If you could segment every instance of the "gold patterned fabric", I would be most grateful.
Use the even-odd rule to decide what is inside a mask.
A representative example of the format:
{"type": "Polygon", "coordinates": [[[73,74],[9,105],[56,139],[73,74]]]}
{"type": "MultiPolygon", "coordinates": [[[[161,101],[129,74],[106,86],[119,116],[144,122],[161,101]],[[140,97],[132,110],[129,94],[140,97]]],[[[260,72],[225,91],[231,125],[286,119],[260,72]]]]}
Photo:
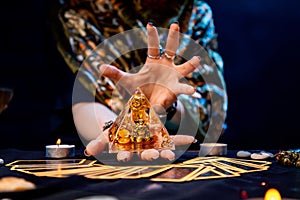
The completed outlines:
{"type": "MultiPolygon", "coordinates": [[[[168,28],[173,21],[178,21],[182,32],[186,36],[190,38],[189,41],[183,38],[180,42],[180,47],[174,63],[179,64],[187,60],[185,55],[191,52],[194,52],[188,56],[199,55],[201,56],[203,68],[192,73],[185,77],[189,83],[197,88],[197,92],[201,98],[184,95],[180,95],[178,98],[186,108],[192,119],[200,118],[199,133],[204,136],[211,121],[211,117],[217,115],[219,118],[226,119],[227,101],[214,101],[213,103],[218,104],[219,109],[211,111],[212,103],[211,98],[212,94],[219,96],[224,99],[226,95],[226,90],[223,75],[223,62],[222,58],[217,51],[217,34],[216,34],[212,15],[212,11],[209,5],[203,1],[195,0],[178,0],[174,1],[168,0],[134,0],[130,1],[110,0],[60,0],[57,15],[59,22],[54,24],[53,29],[55,35],[57,39],[57,46],[59,51],[72,71],[76,74],[81,74],[81,83],[91,94],[95,94],[95,99],[109,108],[118,113],[125,107],[118,95],[114,95],[115,83],[104,77],[99,76],[98,67],[103,63],[109,63],[127,72],[134,72],[142,66],[146,58],[146,49],[138,49],[132,50],[132,46],[144,44],[146,46],[147,41],[144,34],[140,37],[136,37],[140,32],[136,33],[134,38],[127,37],[126,34],[120,36],[118,40],[112,40],[105,42],[107,38],[110,38],[117,34],[136,28],[145,32],[145,27],[148,22],[152,21],[156,27],[168,28]],[[190,39],[202,46],[206,53],[202,55],[198,50],[193,50],[189,43],[190,39]],[[203,75],[218,80],[218,84],[210,82],[203,78],[203,75]],[[98,44],[102,44],[100,49],[98,44]],[[115,56],[117,59],[110,58],[115,56]]],[[[167,33],[162,32],[160,35],[161,45],[166,41],[167,33]]],[[[120,93],[126,93],[120,89],[120,93]]],[[[224,123],[222,129],[226,128],[224,123]]]]}

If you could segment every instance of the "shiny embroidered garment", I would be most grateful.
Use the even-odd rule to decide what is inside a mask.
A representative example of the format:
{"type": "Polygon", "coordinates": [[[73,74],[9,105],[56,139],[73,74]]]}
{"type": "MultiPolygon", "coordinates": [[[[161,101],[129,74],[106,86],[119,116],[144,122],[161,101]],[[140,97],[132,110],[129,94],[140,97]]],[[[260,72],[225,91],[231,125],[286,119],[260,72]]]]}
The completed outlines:
{"type": "MultiPolygon", "coordinates": [[[[124,71],[134,73],[142,66],[146,58],[147,49],[143,48],[139,49],[135,47],[147,47],[147,39],[145,25],[152,20],[157,27],[168,27],[173,21],[178,21],[180,25],[180,30],[184,35],[181,39],[175,62],[176,65],[182,63],[195,55],[200,56],[202,68],[195,71],[185,77],[191,85],[195,86],[198,94],[193,96],[181,95],[177,97],[186,108],[197,125],[200,117],[199,135],[198,140],[204,137],[209,127],[213,117],[225,119],[227,108],[226,89],[223,74],[223,59],[217,52],[217,36],[214,25],[211,8],[204,1],[194,0],[179,0],[175,1],[167,0],[152,2],[147,0],[143,1],[136,0],[130,1],[110,0],[67,0],[61,2],[62,6],[58,15],[62,26],[55,30],[58,34],[58,49],[73,72],[81,75],[81,81],[85,88],[95,95],[96,100],[118,113],[124,108],[124,98],[126,91],[116,87],[115,83],[108,79],[99,75],[98,67],[103,63],[112,64],[124,71]],[[126,34],[126,31],[138,29],[134,34],[126,34]],[[199,50],[193,43],[199,44],[204,48],[199,50]],[[118,39],[106,40],[117,35],[118,39]],[[212,109],[212,104],[216,105],[216,109],[212,109]],[[162,12],[165,7],[166,12],[162,12]],[[213,82],[209,80],[218,80],[213,82]]],[[[163,47],[167,35],[167,31],[162,31],[160,40],[163,47]]],[[[218,131],[226,127],[221,125],[218,131]]]]}

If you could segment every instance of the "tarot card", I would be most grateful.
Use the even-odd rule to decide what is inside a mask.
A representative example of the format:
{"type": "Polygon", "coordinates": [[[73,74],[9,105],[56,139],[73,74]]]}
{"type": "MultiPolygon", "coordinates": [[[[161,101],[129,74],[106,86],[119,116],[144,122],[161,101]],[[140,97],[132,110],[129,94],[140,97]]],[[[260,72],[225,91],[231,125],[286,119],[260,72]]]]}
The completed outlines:
{"type": "Polygon", "coordinates": [[[91,168],[91,166],[85,165],[78,165],[76,166],[62,166],[64,167],[59,166],[48,168],[18,168],[12,167],[11,170],[14,170],[26,172],[30,173],[37,174],[41,172],[54,172],[59,171],[59,172],[63,170],[74,169],[72,170],[85,168],[91,168]]]}
{"type": "Polygon", "coordinates": [[[131,173],[124,174],[124,178],[132,179],[141,178],[147,178],[162,172],[167,170],[171,168],[172,166],[173,165],[160,166],[156,165],[158,166],[143,166],[136,168],[136,170],[131,172],[131,173]]]}
{"type": "Polygon", "coordinates": [[[62,168],[66,167],[82,165],[90,166],[94,164],[96,161],[92,160],[94,161],[83,159],[62,159],[58,160],[17,160],[6,165],[6,166],[13,167],[12,169],[29,169],[38,168],[53,169],[58,168],[58,166],[62,168]]]}
{"type": "MultiPolygon", "coordinates": [[[[210,166],[206,166],[207,170],[210,171],[210,174],[206,174],[206,177],[208,177],[208,175],[216,174],[214,175],[217,176],[212,178],[217,178],[232,177],[240,176],[240,174],[234,171],[232,171],[226,168],[224,168],[218,165],[214,162],[212,162],[211,161],[210,166]],[[212,170],[209,170],[210,169],[212,170]]],[[[196,175],[199,176],[200,174],[205,174],[204,171],[205,173],[204,169],[196,175]]],[[[201,176],[203,177],[205,175],[201,176]]],[[[211,178],[213,177],[209,177],[211,178]]]]}
{"type": "Polygon", "coordinates": [[[177,182],[181,182],[193,180],[193,179],[198,172],[202,169],[203,169],[203,166],[184,165],[173,165],[171,168],[166,170],[152,178],[149,180],[156,181],[177,182]]]}
{"type": "Polygon", "coordinates": [[[96,169],[91,170],[87,170],[82,172],[79,172],[78,175],[82,175],[84,176],[90,174],[94,174],[99,173],[99,175],[102,171],[102,173],[106,172],[105,173],[108,171],[114,171],[115,169],[115,167],[106,165],[99,165],[97,164],[92,167],[96,169]]]}
{"type": "Polygon", "coordinates": [[[103,169],[94,173],[85,174],[83,175],[87,178],[96,179],[116,179],[123,178],[123,174],[128,173],[135,170],[135,168],[130,166],[126,166],[128,167],[117,167],[109,169],[110,168],[104,169],[103,169]]]}
{"type": "MultiPolygon", "coordinates": [[[[193,180],[197,180],[212,179],[228,177],[228,175],[225,174],[217,170],[215,169],[217,168],[210,166],[208,166],[204,168],[199,172],[197,173],[193,179],[193,180]]],[[[229,177],[236,176],[240,175],[238,173],[235,175],[230,175],[229,177]]]]}
{"type": "Polygon", "coordinates": [[[210,162],[218,160],[223,159],[222,157],[212,156],[208,156],[210,157],[196,157],[194,158],[183,162],[183,164],[202,164],[208,162],[210,162]]]}
{"type": "Polygon", "coordinates": [[[77,175],[84,172],[94,171],[98,170],[102,170],[102,167],[95,167],[92,166],[88,167],[77,167],[64,169],[52,170],[48,170],[36,172],[33,172],[31,171],[29,172],[37,176],[44,176],[57,177],[75,175],[75,174],[77,175]]]}
{"type": "Polygon", "coordinates": [[[249,163],[252,164],[250,163],[256,164],[262,166],[271,165],[272,163],[272,162],[264,160],[259,160],[249,159],[233,158],[228,158],[226,159],[233,160],[243,162],[249,163]]]}
{"type": "Polygon", "coordinates": [[[233,172],[241,173],[245,173],[259,171],[267,170],[269,167],[269,166],[253,164],[254,163],[241,162],[234,160],[220,160],[216,162],[213,163],[216,165],[222,168],[228,169],[229,170],[233,172]]]}

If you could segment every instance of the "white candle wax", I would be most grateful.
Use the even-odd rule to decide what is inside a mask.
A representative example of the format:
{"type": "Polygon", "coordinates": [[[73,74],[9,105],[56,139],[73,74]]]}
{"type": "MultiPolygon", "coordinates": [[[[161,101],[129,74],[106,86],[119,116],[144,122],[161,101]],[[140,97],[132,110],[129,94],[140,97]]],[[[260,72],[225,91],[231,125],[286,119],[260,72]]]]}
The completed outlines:
{"type": "Polygon", "coordinates": [[[227,155],[227,144],[219,143],[201,143],[200,146],[199,156],[223,156],[227,155]]]}
{"type": "Polygon", "coordinates": [[[75,155],[75,145],[72,145],[63,144],[59,145],[47,145],[46,148],[46,157],[53,158],[59,158],[74,157],[75,155]]]}

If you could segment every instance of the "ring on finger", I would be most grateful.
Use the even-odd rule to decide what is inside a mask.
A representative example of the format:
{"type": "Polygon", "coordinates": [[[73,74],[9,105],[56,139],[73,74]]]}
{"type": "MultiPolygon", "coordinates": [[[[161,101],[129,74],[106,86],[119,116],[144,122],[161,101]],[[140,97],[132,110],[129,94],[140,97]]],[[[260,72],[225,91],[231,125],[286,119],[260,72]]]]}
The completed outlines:
{"type": "Polygon", "coordinates": [[[172,55],[170,55],[166,52],[164,52],[165,59],[166,58],[170,60],[174,60],[176,56],[177,55],[170,56],[172,55]]]}
{"type": "Polygon", "coordinates": [[[148,54],[147,57],[151,59],[160,59],[162,57],[159,55],[155,56],[151,55],[148,54]]]}

